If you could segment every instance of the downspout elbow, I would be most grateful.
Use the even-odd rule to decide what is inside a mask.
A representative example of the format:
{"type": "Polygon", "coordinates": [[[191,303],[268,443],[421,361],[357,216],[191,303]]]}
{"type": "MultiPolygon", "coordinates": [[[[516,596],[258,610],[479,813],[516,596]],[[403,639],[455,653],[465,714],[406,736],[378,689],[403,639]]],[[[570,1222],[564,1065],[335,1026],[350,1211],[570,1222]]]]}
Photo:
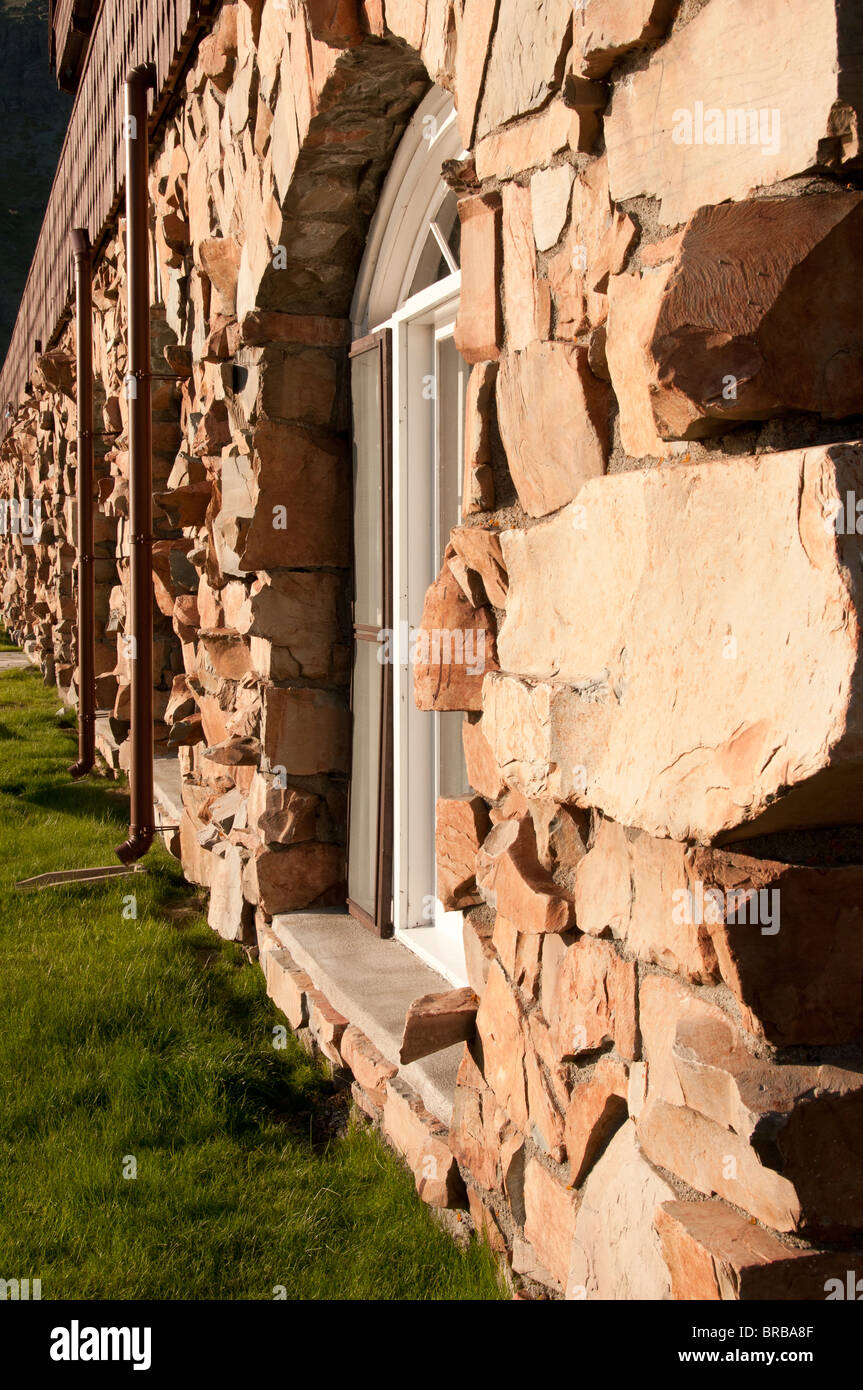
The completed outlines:
{"type": "Polygon", "coordinates": [[[150,826],[131,827],[129,838],[116,848],[114,852],[123,864],[135,863],[146,855],[153,843],[155,832],[154,827],[150,826]]]}

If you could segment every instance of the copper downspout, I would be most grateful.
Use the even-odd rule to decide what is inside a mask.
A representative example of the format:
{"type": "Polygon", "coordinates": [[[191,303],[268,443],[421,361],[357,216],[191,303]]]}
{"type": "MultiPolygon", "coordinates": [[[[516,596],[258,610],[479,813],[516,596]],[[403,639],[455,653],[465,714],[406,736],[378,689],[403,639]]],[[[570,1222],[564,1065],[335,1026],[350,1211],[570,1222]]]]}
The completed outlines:
{"type": "Polygon", "coordinates": [[[78,565],[77,570],[78,596],[78,761],[68,768],[70,775],[77,779],[89,772],[95,763],[95,602],[93,504],[94,479],[92,334],[92,268],[90,243],[86,229],[77,228],[71,234],[76,276],[77,420],[78,565]]]}
{"type": "Polygon", "coordinates": [[[132,68],[125,83],[125,118],[128,311],[128,359],[126,384],[129,407],[130,533],[131,687],[130,837],[114,851],[123,863],[132,863],[145,855],[154,839],[153,733],[152,424],[150,351],[148,90],[155,87],[155,70],[151,64],[132,68]]]}

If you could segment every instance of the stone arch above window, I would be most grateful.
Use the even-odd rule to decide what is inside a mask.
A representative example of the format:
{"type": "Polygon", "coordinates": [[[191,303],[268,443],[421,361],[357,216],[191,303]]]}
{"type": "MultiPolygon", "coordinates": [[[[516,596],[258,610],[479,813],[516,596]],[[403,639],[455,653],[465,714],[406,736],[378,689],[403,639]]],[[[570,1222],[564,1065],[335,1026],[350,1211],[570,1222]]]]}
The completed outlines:
{"type": "Polygon", "coordinates": [[[351,315],[355,338],[387,320],[407,299],[460,269],[460,225],[456,195],[443,180],[440,170],[445,161],[464,155],[453,99],[446,91],[434,86],[422,101],[402,139],[386,181],[369,232],[368,243],[356,287],[351,315]]]}

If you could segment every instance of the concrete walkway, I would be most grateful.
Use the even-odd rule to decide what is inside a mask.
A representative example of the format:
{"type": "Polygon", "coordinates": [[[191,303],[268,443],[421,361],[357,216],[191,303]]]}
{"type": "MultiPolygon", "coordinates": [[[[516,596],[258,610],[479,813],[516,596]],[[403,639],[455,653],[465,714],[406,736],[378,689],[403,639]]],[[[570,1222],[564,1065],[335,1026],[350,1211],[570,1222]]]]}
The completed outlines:
{"type": "Polygon", "coordinates": [[[0,672],[32,665],[29,659],[25,654],[18,652],[2,652],[0,655],[0,672]]]}

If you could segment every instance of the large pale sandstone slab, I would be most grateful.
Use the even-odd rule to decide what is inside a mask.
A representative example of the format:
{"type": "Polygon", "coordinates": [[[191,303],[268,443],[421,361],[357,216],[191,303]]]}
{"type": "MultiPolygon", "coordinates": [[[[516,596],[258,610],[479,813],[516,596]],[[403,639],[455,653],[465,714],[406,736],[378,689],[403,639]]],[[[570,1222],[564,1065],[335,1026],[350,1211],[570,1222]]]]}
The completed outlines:
{"type": "Polygon", "coordinates": [[[594,1300],[667,1300],[671,1294],[669,1276],[655,1222],[658,1209],[676,1196],[672,1187],[649,1164],[640,1150],[633,1121],[627,1121],[613,1139],[587,1180],[576,1220],[566,1290],[567,1298],[594,1300]]]}
{"type": "Polygon", "coordinates": [[[543,107],[559,87],[563,76],[562,65],[570,32],[572,13],[572,0],[501,0],[485,82],[484,94],[477,127],[479,138],[519,116],[524,116],[543,107]]]}
{"type": "Polygon", "coordinates": [[[858,411],[863,386],[863,333],[857,308],[845,287],[858,279],[863,207],[860,193],[833,193],[801,198],[763,199],[700,209],[673,244],[666,264],[611,284],[607,358],[619,404],[624,443],[654,453],[656,433],[664,440],[697,438],[725,432],[735,421],[760,419],[795,409],[838,418],[858,411]]]}
{"type": "Polygon", "coordinates": [[[497,0],[465,0],[464,5],[455,7],[456,30],[457,38],[455,76],[459,127],[463,144],[468,149],[472,145],[492,34],[498,7],[497,0]]]}
{"type": "Polygon", "coordinates": [[[752,190],[804,172],[821,162],[837,169],[858,156],[857,119],[863,105],[863,83],[859,61],[862,17],[834,0],[726,0],[705,5],[690,23],[673,34],[645,67],[616,85],[612,105],[604,123],[613,198],[620,202],[643,194],[659,198],[663,223],[676,225],[701,206],[746,197],[752,190]],[[754,115],[753,129],[746,113],[754,115]]]}
{"type": "Polygon", "coordinates": [[[716,464],[620,474],[585,485],[577,503],[547,523],[501,536],[509,580],[506,618],[498,638],[501,673],[485,677],[483,728],[508,782],[526,795],[598,807],[611,818],[662,837],[710,842],[758,829],[845,822],[855,815],[852,791],[863,775],[863,717],[856,682],[860,581],[856,536],[837,535],[828,518],[848,490],[863,496],[863,452],[857,443],[817,447],[794,453],[728,459],[716,464]],[[708,536],[711,544],[698,549],[695,538],[708,536]]]}

